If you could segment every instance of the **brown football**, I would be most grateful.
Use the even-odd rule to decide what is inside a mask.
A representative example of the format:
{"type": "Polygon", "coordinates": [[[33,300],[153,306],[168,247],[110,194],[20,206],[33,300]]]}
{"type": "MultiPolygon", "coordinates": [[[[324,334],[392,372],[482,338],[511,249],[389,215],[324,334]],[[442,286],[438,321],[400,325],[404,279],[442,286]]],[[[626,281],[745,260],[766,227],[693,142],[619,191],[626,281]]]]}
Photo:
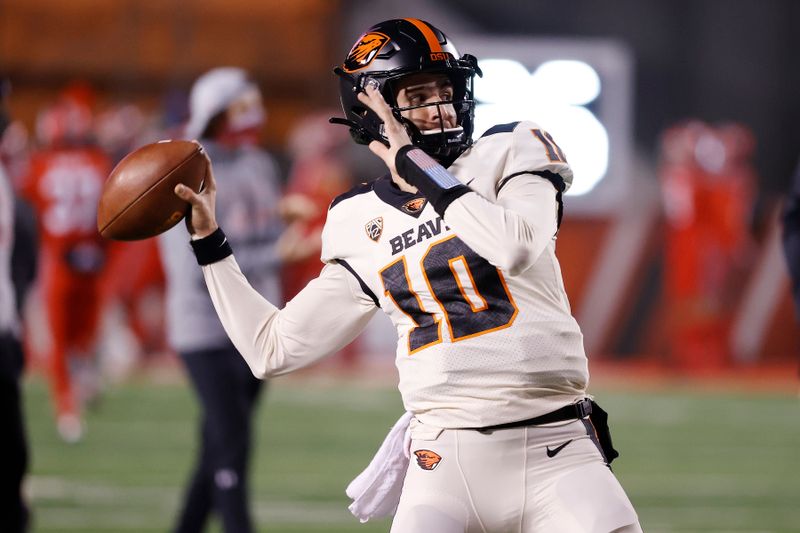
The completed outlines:
{"type": "Polygon", "coordinates": [[[174,188],[180,182],[196,192],[201,190],[208,171],[208,161],[200,144],[191,141],[169,140],[146,145],[130,153],[116,165],[104,185],[98,207],[97,220],[98,229],[102,236],[109,239],[126,241],[143,239],[155,236],[173,227],[187,214],[190,205],[174,195],[174,188]]]}

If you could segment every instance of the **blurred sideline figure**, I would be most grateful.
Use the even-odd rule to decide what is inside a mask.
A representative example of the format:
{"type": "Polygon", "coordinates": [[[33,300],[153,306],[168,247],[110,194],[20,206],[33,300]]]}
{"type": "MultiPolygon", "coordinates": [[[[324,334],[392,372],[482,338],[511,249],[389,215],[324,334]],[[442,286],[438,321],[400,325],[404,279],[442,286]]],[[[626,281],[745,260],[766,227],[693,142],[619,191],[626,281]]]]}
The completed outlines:
{"type": "Polygon", "coordinates": [[[473,143],[473,81],[480,72],[475,56],[461,55],[443,31],[419,19],[395,19],[370,27],[355,43],[344,62],[338,68],[343,109],[354,140],[368,146],[385,163],[387,174],[338,197],[331,205],[323,232],[323,271],[281,310],[252,288],[223,232],[224,220],[215,218],[213,173],[204,192],[197,194],[180,185],[175,193],[192,203],[191,244],[225,328],[256,375],[264,377],[287,373],[310,364],[341,348],[362,331],[379,308],[387,314],[397,329],[397,362],[400,392],[409,415],[400,419],[410,425],[410,447],[401,440],[377,476],[355,495],[351,510],[365,521],[381,510],[394,513],[393,533],[447,533],[527,531],[642,532],[635,511],[608,465],[615,456],[603,411],[587,396],[588,366],[581,331],[570,310],[555,249],[564,192],[572,183],[572,171],[555,140],[532,121],[496,125],[473,143]]]}
{"type": "MultiPolygon", "coordinates": [[[[180,354],[201,404],[201,441],[195,467],[175,530],[181,533],[202,531],[211,512],[217,512],[226,533],[253,531],[247,495],[248,467],[252,433],[251,421],[261,383],[252,374],[223,330],[203,282],[202,272],[185,240],[185,228],[177,227],[158,238],[167,281],[167,328],[169,344],[180,354]]],[[[270,155],[257,146],[260,130],[265,121],[265,113],[259,88],[241,68],[221,67],[205,73],[196,80],[189,96],[190,117],[185,133],[189,139],[198,139],[214,162],[218,185],[217,207],[220,218],[229,230],[229,240],[241,251],[240,264],[259,292],[274,301],[282,301],[279,274],[283,261],[303,246],[295,241],[296,234],[285,234],[280,215],[280,185],[277,167],[270,155]]]]}
{"type": "Polygon", "coordinates": [[[96,207],[103,184],[111,168],[111,161],[95,143],[93,138],[92,89],[77,83],[64,90],[53,104],[41,111],[37,119],[37,134],[41,147],[32,153],[28,172],[22,183],[23,193],[36,210],[41,241],[41,262],[39,285],[50,333],[49,348],[45,357],[56,414],[58,434],[68,443],[80,440],[84,430],[82,411],[84,405],[97,396],[99,384],[94,352],[100,317],[101,297],[100,283],[106,260],[106,243],[96,230],[96,207]]]}
{"type": "Polygon", "coordinates": [[[694,371],[719,369],[730,363],[728,341],[735,302],[750,243],[748,228],[756,178],[751,164],[754,142],[752,134],[741,125],[729,124],[715,127],[696,120],[667,129],[662,140],[660,177],[662,184],[666,223],[664,286],[668,318],[668,350],[672,363],[681,369],[694,371]]]}
{"type": "Polygon", "coordinates": [[[791,188],[788,192],[783,215],[783,246],[792,283],[793,297],[797,316],[800,320],[800,166],[799,164],[792,179],[791,188]]]}
{"type": "MultiPolygon", "coordinates": [[[[350,189],[355,184],[346,155],[350,138],[345,129],[329,127],[328,118],[334,114],[330,111],[318,111],[302,118],[289,134],[288,151],[292,162],[286,186],[286,194],[282,205],[287,209],[305,200],[311,204],[292,211],[306,213],[308,218],[298,218],[293,221],[304,238],[317,245],[312,255],[306,259],[286,266],[282,269],[281,276],[285,300],[293,298],[308,282],[318,276],[324,264],[318,259],[322,244],[321,235],[325,221],[327,209],[333,199],[350,189]]],[[[341,349],[339,360],[347,368],[351,368],[358,362],[358,339],[341,349]]],[[[288,213],[284,218],[292,219],[288,213]]]]}
{"type": "Polygon", "coordinates": [[[0,130],[4,130],[0,138],[0,163],[5,166],[7,176],[10,180],[13,189],[17,190],[19,187],[19,182],[27,171],[29,143],[29,133],[22,121],[5,118],[3,123],[0,123],[0,130]]]}
{"type": "MultiPolygon", "coordinates": [[[[3,429],[4,452],[0,458],[0,505],[3,530],[12,533],[27,531],[28,519],[28,510],[23,498],[22,484],[28,465],[28,448],[23,417],[20,381],[24,366],[24,358],[19,335],[19,325],[15,294],[11,273],[12,249],[14,242],[14,199],[12,187],[2,162],[0,162],[0,424],[3,429]]],[[[9,121],[5,101],[10,87],[8,81],[0,75],[0,139],[9,121]]]]}
{"type": "Polygon", "coordinates": [[[12,119],[3,100],[11,91],[11,83],[0,75],[0,166],[4,167],[7,179],[14,192],[14,231],[11,272],[18,314],[22,316],[27,297],[36,279],[38,266],[39,238],[37,232],[37,224],[35,211],[28,201],[19,194],[20,182],[28,165],[28,133],[21,121],[12,119]]]}
{"type": "MultiPolygon", "coordinates": [[[[125,360],[122,353],[105,354],[107,363],[114,365],[110,373],[120,378],[126,375],[134,363],[147,363],[168,352],[164,328],[164,303],[165,281],[156,238],[128,242],[112,241],[108,244],[108,263],[103,287],[106,316],[109,320],[118,319],[113,327],[126,326],[134,335],[137,345],[134,357],[140,356],[141,360],[125,360]]],[[[149,120],[136,105],[126,102],[119,102],[107,107],[98,114],[96,129],[99,143],[112,157],[115,164],[130,152],[149,141],[154,132],[149,120]]]]}
{"type": "MultiPolygon", "coordinates": [[[[304,207],[309,213],[309,218],[298,221],[298,229],[304,236],[319,244],[314,254],[318,254],[321,248],[321,234],[327,208],[333,199],[348,190],[354,185],[352,176],[347,162],[342,154],[350,140],[345,130],[341,128],[330,128],[327,118],[331,116],[331,111],[311,113],[299,121],[289,134],[288,152],[292,162],[287,181],[284,206],[288,206],[297,199],[292,195],[298,195],[310,201],[313,206],[304,207]]],[[[322,264],[317,256],[312,256],[305,260],[295,263],[283,269],[282,276],[284,296],[287,300],[295,296],[308,282],[319,274],[322,264]]]]}

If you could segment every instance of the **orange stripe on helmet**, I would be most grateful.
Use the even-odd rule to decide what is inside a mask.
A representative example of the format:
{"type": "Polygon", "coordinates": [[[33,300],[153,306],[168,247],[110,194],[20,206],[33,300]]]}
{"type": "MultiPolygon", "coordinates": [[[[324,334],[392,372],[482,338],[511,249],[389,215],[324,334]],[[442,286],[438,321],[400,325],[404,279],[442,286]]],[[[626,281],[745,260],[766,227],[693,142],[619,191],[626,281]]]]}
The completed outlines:
{"type": "Polygon", "coordinates": [[[442,48],[436,36],[427,24],[419,19],[409,18],[405,18],[405,20],[414,25],[424,36],[430,48],[430,52],[442,52],[442,48]]]}

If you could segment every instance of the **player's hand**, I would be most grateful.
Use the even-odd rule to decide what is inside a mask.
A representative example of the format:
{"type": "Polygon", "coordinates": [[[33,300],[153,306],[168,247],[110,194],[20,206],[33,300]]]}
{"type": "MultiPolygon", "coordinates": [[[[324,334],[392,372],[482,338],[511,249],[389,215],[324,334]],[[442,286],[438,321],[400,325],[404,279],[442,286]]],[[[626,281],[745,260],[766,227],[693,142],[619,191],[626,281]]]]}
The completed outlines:
{"type": "Polygon", "coordinates": [[[284,263],[290,263],[304,260],[314,255],[319,255],[321,248],[321,229],[318,230],[311,234],[306,234],[301,223],[294,223],[288,225],[278,240],[277,245],[277,251],[280,258],[284,263]]]}
{"type": "Polygon", "coordinates": [[[208,173],[203,184],[203,188],[199,193],[195,193],[192,189],[182,184],[176,185],[174,192],[181,199],[191,204],[191,209],[186,218],[186,226],[190,234],[199,238],[206,237],[215,231],[218,227],[215,216],[215,208],[216,186],[212,166],[207,154],[204,155],[208,160],[208,173]]]}
{"type": "Polygon", "coordinates": [[[359,101],[375,112],[385,125],[385,134],[391,146],[387,147],[379,141],[372,141],[369,145],[370,150],[384,161],[393,176],[397,176],[395,165],[395,158],[398,150],[404,146],[412,144],[410,138],[403,124],[393,115],[392,111],[375,84],[366,83],[365,91],[357,95],[359,101]]]}
{"type": "Polygon", "coordinates": [[[307,221],[319,215],[320,210],[311,198],[303,194],[293,193],[283,197],[279,203],[278,207],[279,215],[285,222],[290,223],[296,221],[307,221]]]}

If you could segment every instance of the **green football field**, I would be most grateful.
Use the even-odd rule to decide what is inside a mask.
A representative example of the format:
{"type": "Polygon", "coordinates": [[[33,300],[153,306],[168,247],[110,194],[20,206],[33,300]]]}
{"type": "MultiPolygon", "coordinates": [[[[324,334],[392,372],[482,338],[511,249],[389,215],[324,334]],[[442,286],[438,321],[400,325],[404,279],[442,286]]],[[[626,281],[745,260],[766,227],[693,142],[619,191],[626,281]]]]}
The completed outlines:
{"type": "MultiPolygon", "coordinates": [[[[601,387],[592,390],[597,400],[609,411],[615,444],[623,454],[613,467],[637,509],[645,532],[800,532],[800,402],[794,392],[760,393],[709,391],[697,384],[690,387],[656,387],[644,393],[640,384],[631,391],[601,387]]],[[[197,411],[191,391],[180,381],[162,385],[141,378],[108,390],[99,408],[88,415],[89,429],[85,440],[75,446],[61,443],[55,433],[46,390],[41,380],[31,379],[25,385],[25,404],[32,459],[27,489],[34,509],[34,532],[164,532],[170,529],[194,455],[197,411]]],[[[348,513],[344,487],[367,463],[402,410],[397,391],[389,385],[358,385],[356,381],[282,378],[271,383],[259,409],[252,483],[255,513],[259,532],[387,532],[389,521],[360,524],[348,513]]]]}

